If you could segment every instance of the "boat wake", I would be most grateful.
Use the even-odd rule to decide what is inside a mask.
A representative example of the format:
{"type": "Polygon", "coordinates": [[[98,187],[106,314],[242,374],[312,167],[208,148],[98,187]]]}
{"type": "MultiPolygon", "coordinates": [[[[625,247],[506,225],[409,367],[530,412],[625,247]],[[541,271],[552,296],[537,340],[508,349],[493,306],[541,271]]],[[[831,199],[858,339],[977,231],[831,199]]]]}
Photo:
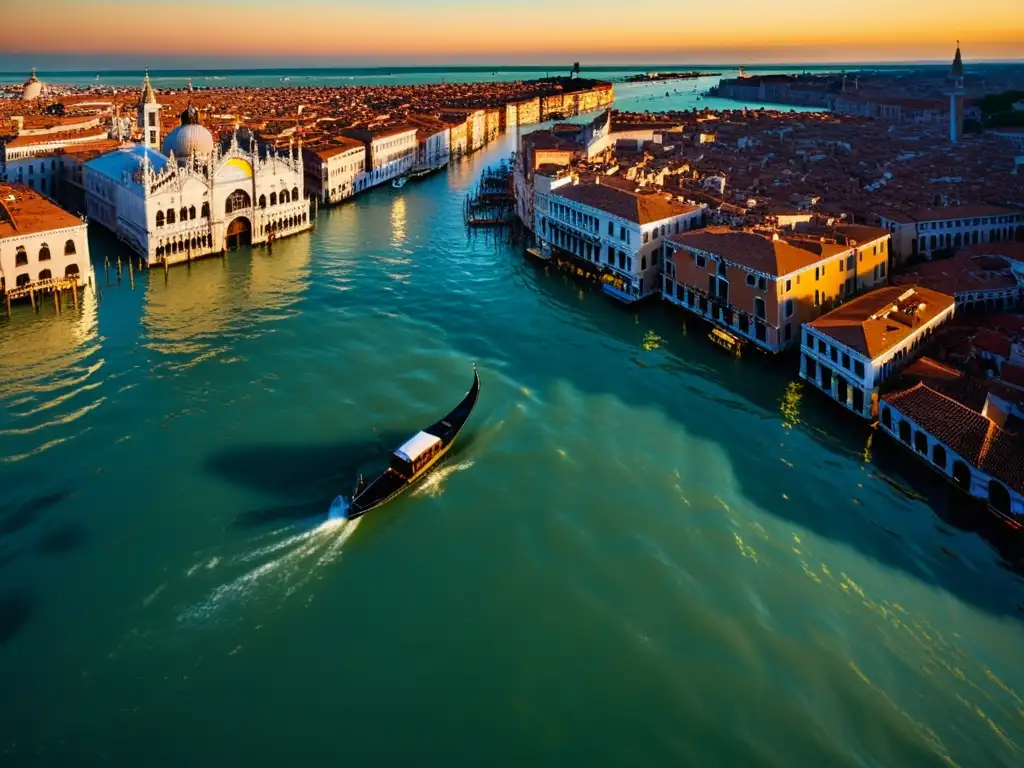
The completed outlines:
{"type": "Polygon", "coordinates": [[[474,462],[472,460],[438,467],[426,475],[423,479],[412,491],[411,496],[426,496],[434,497],[442,495],[444,481],[455,472],[466,470],[473,466],[474,462]]]}
{"type": "MultiPolygon", "coordinates": [[[[318,570],[334,562],[341,554],[345,545],[359,526],[360,519],[351,521],[341,518],[328,518],[316,527],[258,547],[253,550],[220,562],[219,558],[211,558],[204,569],[201,562],[186,571],[186,577],[214,569],[211,563],[217,566],[218,573],[242,568],[244,572],[212,590],[207,597],[179,614],[177,621],[187,623],[206,623],[218,617],[228,608],[256,602],[263,604],[284,602],[319,576],[318,570]]],[[[313,599],[310,593],[306,600],[313,599]]]]}

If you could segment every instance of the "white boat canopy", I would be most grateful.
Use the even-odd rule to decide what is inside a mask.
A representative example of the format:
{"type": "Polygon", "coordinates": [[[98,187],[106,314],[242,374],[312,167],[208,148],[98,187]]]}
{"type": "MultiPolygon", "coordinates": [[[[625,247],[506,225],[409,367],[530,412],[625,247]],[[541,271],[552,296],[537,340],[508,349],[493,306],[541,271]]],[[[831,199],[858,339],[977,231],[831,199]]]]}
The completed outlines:
{"type": "Polygon", "coordinates": [[[411,464],[424,453],[435,445],[441,442],[440,438],[421,431],[405,443],[395,451],[395,455],[411,464]]]}

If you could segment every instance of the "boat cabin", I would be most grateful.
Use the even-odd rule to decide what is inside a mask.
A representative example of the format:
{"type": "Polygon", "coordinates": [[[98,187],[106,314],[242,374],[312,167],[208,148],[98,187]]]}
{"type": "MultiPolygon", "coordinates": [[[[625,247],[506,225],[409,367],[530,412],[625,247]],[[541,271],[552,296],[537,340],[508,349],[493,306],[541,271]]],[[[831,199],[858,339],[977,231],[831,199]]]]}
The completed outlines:
{"type": "Polygon", "coordinates": [[[391,468],[407,480],[411,479],[431,461],[442,450],[443,444],[440,438],[425,432],[419,432],[394,452],[391,464],[391,468]]]}

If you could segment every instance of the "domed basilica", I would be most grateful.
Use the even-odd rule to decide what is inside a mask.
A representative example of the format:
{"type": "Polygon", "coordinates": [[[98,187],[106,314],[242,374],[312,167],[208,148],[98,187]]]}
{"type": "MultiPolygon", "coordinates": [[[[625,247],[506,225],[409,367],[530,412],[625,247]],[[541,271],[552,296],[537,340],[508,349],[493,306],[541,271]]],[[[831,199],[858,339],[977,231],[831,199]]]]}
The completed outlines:
{"type": "Polygon", "coordinates": [[[141,140],[85,163],[84,180],[88,217],[103,224],[151,264],[178,262],[306,231],[312,227],[304,187],[301,141],[280,153],[270,148],[261,154],[252,136],[241,146],[236,132],[225,149],[201,123],[199,111],[190,102],[179,118],[180,124],[161,138],[161,110],[147,73],[139,100],[137,128],[141,140]]]}

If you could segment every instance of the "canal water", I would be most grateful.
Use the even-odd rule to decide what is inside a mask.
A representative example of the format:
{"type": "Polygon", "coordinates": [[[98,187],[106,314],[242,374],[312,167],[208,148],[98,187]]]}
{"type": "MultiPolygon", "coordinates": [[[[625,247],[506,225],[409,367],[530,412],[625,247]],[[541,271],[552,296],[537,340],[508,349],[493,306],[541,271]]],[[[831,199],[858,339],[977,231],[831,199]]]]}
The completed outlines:
{"type": "Polygon", "coordinates": [[[463,230],[462,202],[483,168],[508,155],[515,139],[508,136],[476,156],[400,190],[382,188],[319,215],[314,233],[170,270],[106,278],[103,259],[119,246],[99,231],[91,237],[100,295],[87,293],[79,312],[19,307],[0,329],[0,765],[118,766],[376,764],[522,765],[1019,766],[1024,758],[1024,586],[979,535],[948,523],[944,485],[903,469],[870,432],[797,382],[794,363],[728,357],[706,340],[706,329],[657,304],[634,311],[615,306],[593,289],[523,261],[521,249],[463,230]],[[409,435],[447,411],[469,387],[473,361],[481,368],[481,404],[449,460],[408,496],[354,523],[325,520],[330,503],[409,435]]]}

